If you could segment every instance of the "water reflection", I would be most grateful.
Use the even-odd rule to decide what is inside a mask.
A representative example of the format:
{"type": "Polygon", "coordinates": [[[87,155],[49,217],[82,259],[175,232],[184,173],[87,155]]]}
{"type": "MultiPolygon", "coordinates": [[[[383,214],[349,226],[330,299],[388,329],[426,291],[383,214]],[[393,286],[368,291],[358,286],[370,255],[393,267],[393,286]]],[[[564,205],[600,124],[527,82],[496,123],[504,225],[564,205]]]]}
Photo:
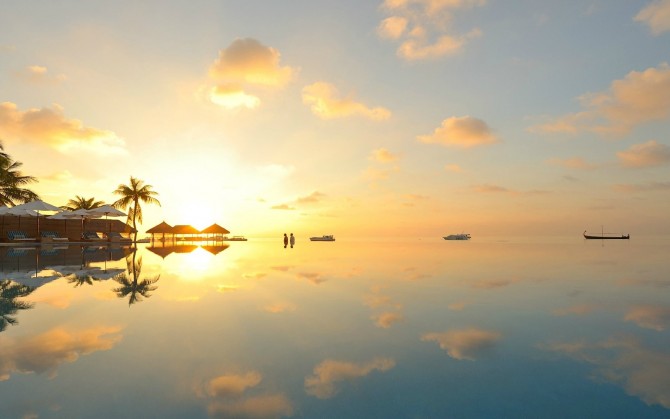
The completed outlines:
{"type": "Polygon", "coordinates": [[[18,300],[29,295],[34,291],[34,288],[8,280],[0,280],[0,332],[4,331],[8,325],[14,325],[18,323],[17,319],[13,316],[17,314],[19,310],[26,310],[32,308],[35,304],[18,300]]]}
{"type": "Polygon", "coordinates": [[[141,301],[145,298],[150,298],[150,292],[155,291],[158,287],[153,285],[160,280],[160,275],[139,280],[142,269],[142,257],[136,258],[137,251],[135,249],[130,255],[126,257],[127,267],[127,271],[117,275],[112,279],[122,286],[113,290],[119,298],[124,298],[129,295],[129,306],[141,301]]]}
{"type": "MultiPolygon", "coordinates": [[[[200,247],[160,250],[148,246],[130,250],[118,259],[100,254],[84,262],[91,278],[71,275],[82,267],[81,260],[69,269],[56,263],[48,268],[68,275],[46,282],[18,300],[34,306],[20,312],[21,327],[8,327],[0,336],[0,417],[145,417],[179,418],[236,417],[248,418],[485,417],[670,417],[670,322],[668,241],[648,242],[641,240],[603,246],[578,240],[481,240],[455,244],[438,240],[339,241],[327,247],[305,243],[288,252],[273,240],[234,243],[220,252],[200,247]],[[133,311],[118,303],[117,297],[128,299],[133,311]],[[93,279],[115,271],[111,281],[93,279]],[[151,296],[146,304],[134,304],[151,296]]],[[[34,276],[35,254],[29,252],[18,262],[34,276]]],[[[5,259],[8,272],[17,260],[5,259]]],[[[48,273],[40,258],[40,275],[48,273]]]]}

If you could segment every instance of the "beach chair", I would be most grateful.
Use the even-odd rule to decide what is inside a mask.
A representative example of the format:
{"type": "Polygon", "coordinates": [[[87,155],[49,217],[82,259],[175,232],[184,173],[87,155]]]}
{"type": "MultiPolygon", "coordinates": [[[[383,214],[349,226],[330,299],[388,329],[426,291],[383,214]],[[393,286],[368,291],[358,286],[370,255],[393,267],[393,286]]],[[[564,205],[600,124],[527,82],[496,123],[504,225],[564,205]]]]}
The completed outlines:
{"type": "Polygon", "coordinates": [[[99,236],[97,232],[89,231],[84,231],[83,236],[83,240],[89,242],[101,242],[106,241],[106,239],[102,237],[99,236]]]}
{"type": "Polygon", "coordinates": [[[122,235],[118,232],[108,232],[110,233],[106,233],[107,238],[109,242],[114,243],[125,243],[129,244],[132,243],[132,239],[124,236],[122,235]]]}
{"type": "Polygon", "coordinates": [[[41,231],[41,242],[47,244],[59,243],[68,242],[69,240],[67,237],[63,237],[59,236],[57,232],[53,231],[41,231]]]}
{"type": "Polygon", "coordinates": [[[7,231],[7,237],[8,241],[13,242],[35,242],[36,238],[27,237],[25,233],[22,231],[14,230],[10,230],[12,231],[7,231]]]}

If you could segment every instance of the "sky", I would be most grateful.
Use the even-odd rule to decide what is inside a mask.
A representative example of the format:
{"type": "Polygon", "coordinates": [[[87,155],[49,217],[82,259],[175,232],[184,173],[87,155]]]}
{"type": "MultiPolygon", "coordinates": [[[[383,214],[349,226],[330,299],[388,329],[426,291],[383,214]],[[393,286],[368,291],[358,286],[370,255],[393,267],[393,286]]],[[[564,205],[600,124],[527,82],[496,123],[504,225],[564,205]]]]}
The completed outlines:
{"type": "Polygon", "coordinates": [[[23,164],[22,171],[39,179],[31,188],[47,202],[62,206],[77,195],[112,203],[117,198],[112,192],[133,176],[154,187],[162,206],[145,206],[141,232],[162,221],[204,227],[216,222],[238,235],[275,237],[292,231],[299,237],[327,234],[349,237],[393,236],[434,237],[463,232],[479,235],[580,235],[583,230],[646,235],[670,232],[670,0],[507,0],[306,0],[74,1],[0,0],[0,139],[7,153],[23,164]]]}

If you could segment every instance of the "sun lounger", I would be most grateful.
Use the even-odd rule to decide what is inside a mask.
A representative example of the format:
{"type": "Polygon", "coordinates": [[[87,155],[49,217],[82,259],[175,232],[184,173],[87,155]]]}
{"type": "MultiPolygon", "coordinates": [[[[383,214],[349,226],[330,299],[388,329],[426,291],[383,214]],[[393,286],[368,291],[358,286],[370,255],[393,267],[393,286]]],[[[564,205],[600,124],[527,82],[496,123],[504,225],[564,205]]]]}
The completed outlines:
{"type": "Polygon", "coordinates": [[[11,231],[7,231],[7,237],[10,242],[35,242],[36,238],[27,237],[25,233],[22,231],[13,230],[11,231]]]}
{"type": "Polygon", "coordinates": [[[106,241],[106,239],[102,237],[99,236],[97,232],[87,231],[86,230],[83,234],[83,239],[84,241],[97,242],[101,242],[106,241]]]}
{"type": "Polygon", "coordinates": [[[124,236],[117,232],[108,232],[110,233],[106,233],[107,238],[109,242],[116,243],[131,243],[133,239],[124,236]]]}
{"type": "Polygon", "coordinates": [[[61,237],[54,231],[41,231],[41,242],[44,243],[60,243],[67,242],[70,240],[66,237],[61,237]]]}

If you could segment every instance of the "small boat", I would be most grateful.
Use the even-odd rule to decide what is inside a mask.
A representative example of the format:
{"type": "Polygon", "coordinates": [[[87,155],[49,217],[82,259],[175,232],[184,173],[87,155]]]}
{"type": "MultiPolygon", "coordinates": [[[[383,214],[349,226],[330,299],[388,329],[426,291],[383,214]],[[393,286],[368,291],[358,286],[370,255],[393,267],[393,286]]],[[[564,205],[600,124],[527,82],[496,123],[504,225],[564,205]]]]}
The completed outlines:
{"type": "Polygon", "coordinates": [[[242,236],[235,236],[229,237],[225,236],[222,240],[227,241],[247,241],[247,238],[246,238],[242,236]]]}
{"type": "Polygon", "coordinates": [[[467,233],[462,233],[460,234],[453,234],[446,236],[442,237],[446,240],[469,240],[471,237],[471,235],[467,233]]]}
{"type": "Polygon", "coordinates": [[[335,239],[333,235],[322,235],[324,236],[316,237],[310,237],[310,241],[335,241],[335,239]]]}
{"type": "Polygon", "coordinates": [[[587,239],[602,239],[600,240],[609,239],[630,239],[630,234],[624,235],[623,234],[619,235],[612,234],[608,233],[602,233],[598,236],[594,235],[588,235],[586,231],[586,229],[583,234],[584,238],[587,239]]]}

